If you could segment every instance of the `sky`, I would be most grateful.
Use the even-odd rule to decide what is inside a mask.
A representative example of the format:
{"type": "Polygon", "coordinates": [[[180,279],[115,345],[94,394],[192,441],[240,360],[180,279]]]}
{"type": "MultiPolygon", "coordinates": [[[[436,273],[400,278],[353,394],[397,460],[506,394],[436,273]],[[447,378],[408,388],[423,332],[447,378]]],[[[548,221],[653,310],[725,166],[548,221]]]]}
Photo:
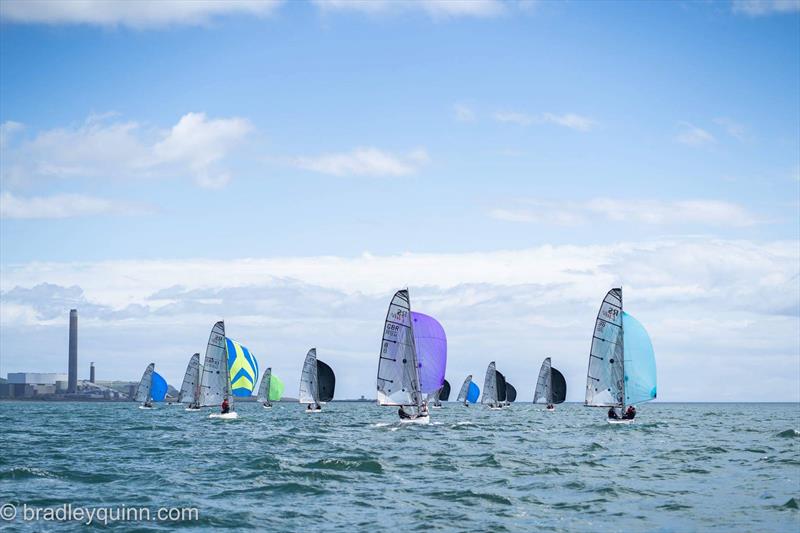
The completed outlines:
{"type": "Polygon", "coordinates": [[[490,360],[517,386],[520,401],[531,401],[541,360],[549,356],[568,381],[568,401],[583,401],[593,322],[606,290],[622,285],[626,310],[648,328],[657,354],[659,401],[800,401],[800,2],[793,0],[691,2],[407,1],[66,2],[1,0],[0,5],[0,375],[19,371],[66,372],[69,308],[79,308],[79,377],[86,378],[92,360],[99,379],[136,380],[150,361],[176,387],[192,352],[202,353],[215,320],[287,383],[287,395],[295,395],[305,353],[312,345],[337,374],[337,398],[373,397],[385,310],[395,290],[409,287],[412,309],[437,317],[448,335],[447,377],[456,389],[469,373],[480,386],[490,360]]]}

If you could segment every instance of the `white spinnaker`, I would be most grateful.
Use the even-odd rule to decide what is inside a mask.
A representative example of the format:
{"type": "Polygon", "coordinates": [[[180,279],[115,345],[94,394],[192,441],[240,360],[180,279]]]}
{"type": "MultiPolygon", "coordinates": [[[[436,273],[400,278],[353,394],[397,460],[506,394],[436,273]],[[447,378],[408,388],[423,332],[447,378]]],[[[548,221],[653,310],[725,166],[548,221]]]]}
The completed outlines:
{"type": "Polygon", "coordinates": [[[316,348],[312,348],[307,353],[301,375],[299,395],[299,403],[310,404],[319,404],[319,397],[316,348]]]}
{"type": "Polygon", "coordinates": [[[624,346],[624,339],[622,325],[622,291],[620,287],[609,290],[602,303],[596,321],[592,341],[587,374],[586,395],[585,404],[589,406],[618,407],[623,406],[624,346]]]}
{"type": "Polygon", "coordinates": [[[269,391],[271,376],[271,366],[264,371],[261,381],[257,394],[257,400],[260,402],[267,402],[269,397],[269,391]]]}
{"type": "Polygon", "coordinates": [[[481,399],[481,403],[488,404],[497,404],[497,392],[496,369],[495,363],[493,360],[487,368],[484,384],[483,395],[481,399]]]}
{"type": "Polygon", "coordinates": [[[193,404],[197,400],[196,395],[198,382],[200,362],[199,364],[199,353],[195,353],[191,358],[187,366],[179,394],[178,398],[178,402],[181,403],[193,404]]]}
{"type": "Polygon", "coordinates": [[[206,351],[200,390],[200,406],[219,406],[224,398],[228,398],[232,411],[233,409],[233,397],[229,394],[230,384],[224,322],[219,320],[214,326],[211,331],[206,351]]]}
{"type": "Polygon", "coordinates": [[[548,403],[552,403],[551,370],[551,358],[544,358],[538,377],[533,402],[536,403],[540,400],[543,400],[548,403]]]}
{"type": "Polygon", "coordinates": [[[462,402],[466,401],[467,396],[469,387],[469,384],[472,380],[472,375],[468,375],[463,384],[457,397],[457,402],[462,402]]]}
{"type": "Polygon", "coordinates": [[[387,312],[379,361],[377,380],[377,400],[380,405],[420,407],[423,403],[420,389],[419,372],[412,323],[408,290],[401,290],[394,295],[387,312]]]}
{"type": "Polygon", "coordinates": [[[142,403],[149,401],[151,398],[150,396],[152,384],[152,377],[154,370],[154,363],[150,363],[145,370],[134,395],[134,401],[142,403]]]}

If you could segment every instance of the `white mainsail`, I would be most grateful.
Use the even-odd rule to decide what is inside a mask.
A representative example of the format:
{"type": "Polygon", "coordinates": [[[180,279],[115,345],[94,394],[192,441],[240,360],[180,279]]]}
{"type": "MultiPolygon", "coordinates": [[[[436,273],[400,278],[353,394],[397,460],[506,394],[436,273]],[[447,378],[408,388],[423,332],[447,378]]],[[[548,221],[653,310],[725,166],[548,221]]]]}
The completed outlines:
{"type": "Polygon", "coordinates": [[[624,348],[622,320],[623,316],[622,289],[614,288],[609,291],[605,297],[598,312],[592,340],[587,376],[585,404],[589,406],[616,407],[622,407],[624,403],[623,399],[624,381],[624,348]]]}
{"type": "Polygon", "coordinates": [[[466,402],[467,397],[469,388],[469,385],[472,380],[472,375],[468,375],[463,384],[458,395],[457,400],[459,402],[466,402]]]}
{"type": "Polygon", "coordinates": [[[228,398],[231,412],[233,410],[233,397],[229,394],[230,388],[230,381],[228,369],[228,359],[225,335],[224,321],[219,321],[214,326],[210,334],[204,361],[200,392],[200,406],[219,406],[224,398],[228,398]]]}
{"type": "Polygon", "coordinates": [[[178,403],[183,403],[194,404],[197,400],[197,393],[199,385],[200,372],[199,353],[195,353],[190,359],[186,369],[183,381],[178,397],[178,403]]]}
{"type": "Polygon", "coordinates": [[[268,367],[264,372],[261,381],[257,394],[257,400],[263,403],[268,402],[269,398],[269,392],[271,377],[271,367],[268,367]]]}
{"type": "Polygon", "coordinates": [[[379,405],[392,406],[411,406],[419,408],[423,405],[415,344],[412,326],[409,295],[407,290],[401,290],[395,294],[390,304],[385,322],[377,376],[377,400],[379,405]]]}
{"type": "Polygon", "coordinates": [[[150,363],[145,370],[134,395],[134,401],[142,403],[148,402],[151,398],[152,377],[154,372],[154,363],[150,363]]]}
{"type": "Polygon", "coordinates": [[[319,390],[318,385],[317,362],[316,349],[312,348],[308,352],[306,356],[301,376],[299,395],[299,403],[319,405],[319,390]]]}
{"type": "Polygon", "coordinates": [[[483,395],[480,403],[495,405],[498,403],[497,393],[497,389],[496,366],[494,361],[492,361],[487,368],[484,384],[483,395]]]}
{"type": "Polygon", "coordinates": [[[537,403],[541,399],[548,403],[552,403],[552,383],[551,362],[551,358],[548,357],[543,361],[538,378],[534,396],[533,403],[537,403]]]}

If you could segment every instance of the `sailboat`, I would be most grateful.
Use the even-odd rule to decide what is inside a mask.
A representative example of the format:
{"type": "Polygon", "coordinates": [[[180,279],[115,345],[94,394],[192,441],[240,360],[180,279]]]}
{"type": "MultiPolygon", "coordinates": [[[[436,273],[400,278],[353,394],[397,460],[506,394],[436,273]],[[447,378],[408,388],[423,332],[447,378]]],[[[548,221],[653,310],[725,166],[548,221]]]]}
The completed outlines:
{"type": "Polygon", "coordinates": [[[500,372],[496,370],[495,362],[493,360],[488,366],[485,378],[483,395],[481,402],[489,405],[491,410],[501,410],[506,401],[506,383],[504,375],[500,372]]]}
{"type": "Polygon", "coordinates": [[[200,353],[195,353],[190,359],[186,369],[182,385],[178,397],[178,403],[188,404],[185,411],[196,411],[200,410],[199,400],[200,386],[200,380],[202,373],[202,366],[199,361],[200,353]]]}
{"type": "Polygon", "coordinates": [[[162,376],[154,371],[155,363],[150,363],[146,368],[134,394],[134,401],[141,403],[140,409],[153,409],[153,402],[159,402],[164,400],[168,387],[166,382],[162,376]]]}
{"type": "Polygon", "coordinates": [[[302,372],[300,384],[299,403],[304,404],[308,404],[307,413],[321,412],[323,403],[329,402],[333,399],[335,387],[335,376],[331,367],[322,361],[317,359],[316,348],[311,348],[307,353],[302,372]]]}
{"type": "Polygon", "coordinates": [[[465,380],[461,388],[457,397],[457,402],[463,402],[463,406],[467,406],[471,403],[476,403],[480,393],[480,389],[472,380],[472,375],[468,375],[465,380]]]}
{"type": "Polygon", "coordinates": [[[379,357],[377,380],[377,401],[378,405],[398,407],[401,422],[425,424],[431,422],[420,384],[420,375],[415,340],[413,330],[408,289],[396,292],[391,301],[387,312],[379,357]]]}
{"type": "Polygon", "coordinates": [[[565,401],[567,388],[565,379],[562,373],[556,369],[551,364],[551,358],[544,359],[540,370],[534,395],[533,404],[543,400],[547,405],[546,410],[551,412],[555,410],[555,404],[559,404],[565,401]]]}
{"type": "Polygon", "coordinates": [[[451,387],[449,382],[445,379],[443,385],[436,392],[429,396],[429,401],[432,400],[433,401],[432,408],[441,409],[442,407],[441,401],[448,401],[451,391],[451,387]]]}
{"type": "Polygon", "coordinates": [[[234,419],[239,417],[234,408],[234,401],[230,385],[230,375],[228,369],[228,357],[226,343],[224,321],[218,321],[213,327],[210,334],[204,361],[200,390],[200,406],[205,406],[219,407],[224,400],[228,401],[229,409],[227,413],[211,413],[208,418],[234,419]]]}
{"type": "Polygon", "coordinates": [[[271,409],[272,405],[270,395],[270,389],[272,382],[272,370],[269,366],[263,373],[257,394],[257,401],[261,402],[263,407],[266,409],[271,409]]]}
{"type": "MultiPolygon", "coordinates": [[[[587,376],[585,405],[595,407],[609,407],[608,422],[614,424],[629,424],[633,422],[633,417],[626,407],[656,399],[657,392],[656,368],[654,351],[649,336],[643,326],[633,317],[623,310],[622,288],[614,288],[607,293],[598,312],[592,340],[587,376]],[[617,413],[617,409],[621,409],[622,417],[617,413]]],[[[635,406],[632,413],[635,416],[635,406]]]]}

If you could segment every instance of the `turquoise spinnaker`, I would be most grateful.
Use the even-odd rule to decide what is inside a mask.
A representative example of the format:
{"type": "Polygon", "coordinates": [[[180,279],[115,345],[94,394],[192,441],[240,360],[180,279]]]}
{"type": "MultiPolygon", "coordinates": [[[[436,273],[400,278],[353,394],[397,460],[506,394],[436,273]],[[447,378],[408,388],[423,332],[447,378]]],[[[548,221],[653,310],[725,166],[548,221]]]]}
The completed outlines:
{"type": "Polygon", "coordinates": [[[654,351],[649,335],[640,322],[624,311],[622,317],[622,325],[624,337],[624,359],[625,403],[629,405],[649,401],[656,398],[657,390],[656,365],[654,351]]]}
{"type": "Polygon", "coordinates": [[[474,382],[470,381],[468,389],[467,397],[467,401],[471,403],[476,403],[478,399],[480,394],[480,390],[478,386],[474,382]]]}
{"type": "Polygon", "coordinates": [[[244,397],[251,396],[259,375],[258,367],[258,363],[255,357],[247,348],[236,341],[226,338],[228,358],[228,366],[230,377],[231,389],[233,396],[244,397]]]}
{"type": "Polygon", "coordinates": [[[168,388],[167,382],[159,373],[153,372],[152,376],[150,396],[154,402],[159,402],[164,401],[168,388]]]}

